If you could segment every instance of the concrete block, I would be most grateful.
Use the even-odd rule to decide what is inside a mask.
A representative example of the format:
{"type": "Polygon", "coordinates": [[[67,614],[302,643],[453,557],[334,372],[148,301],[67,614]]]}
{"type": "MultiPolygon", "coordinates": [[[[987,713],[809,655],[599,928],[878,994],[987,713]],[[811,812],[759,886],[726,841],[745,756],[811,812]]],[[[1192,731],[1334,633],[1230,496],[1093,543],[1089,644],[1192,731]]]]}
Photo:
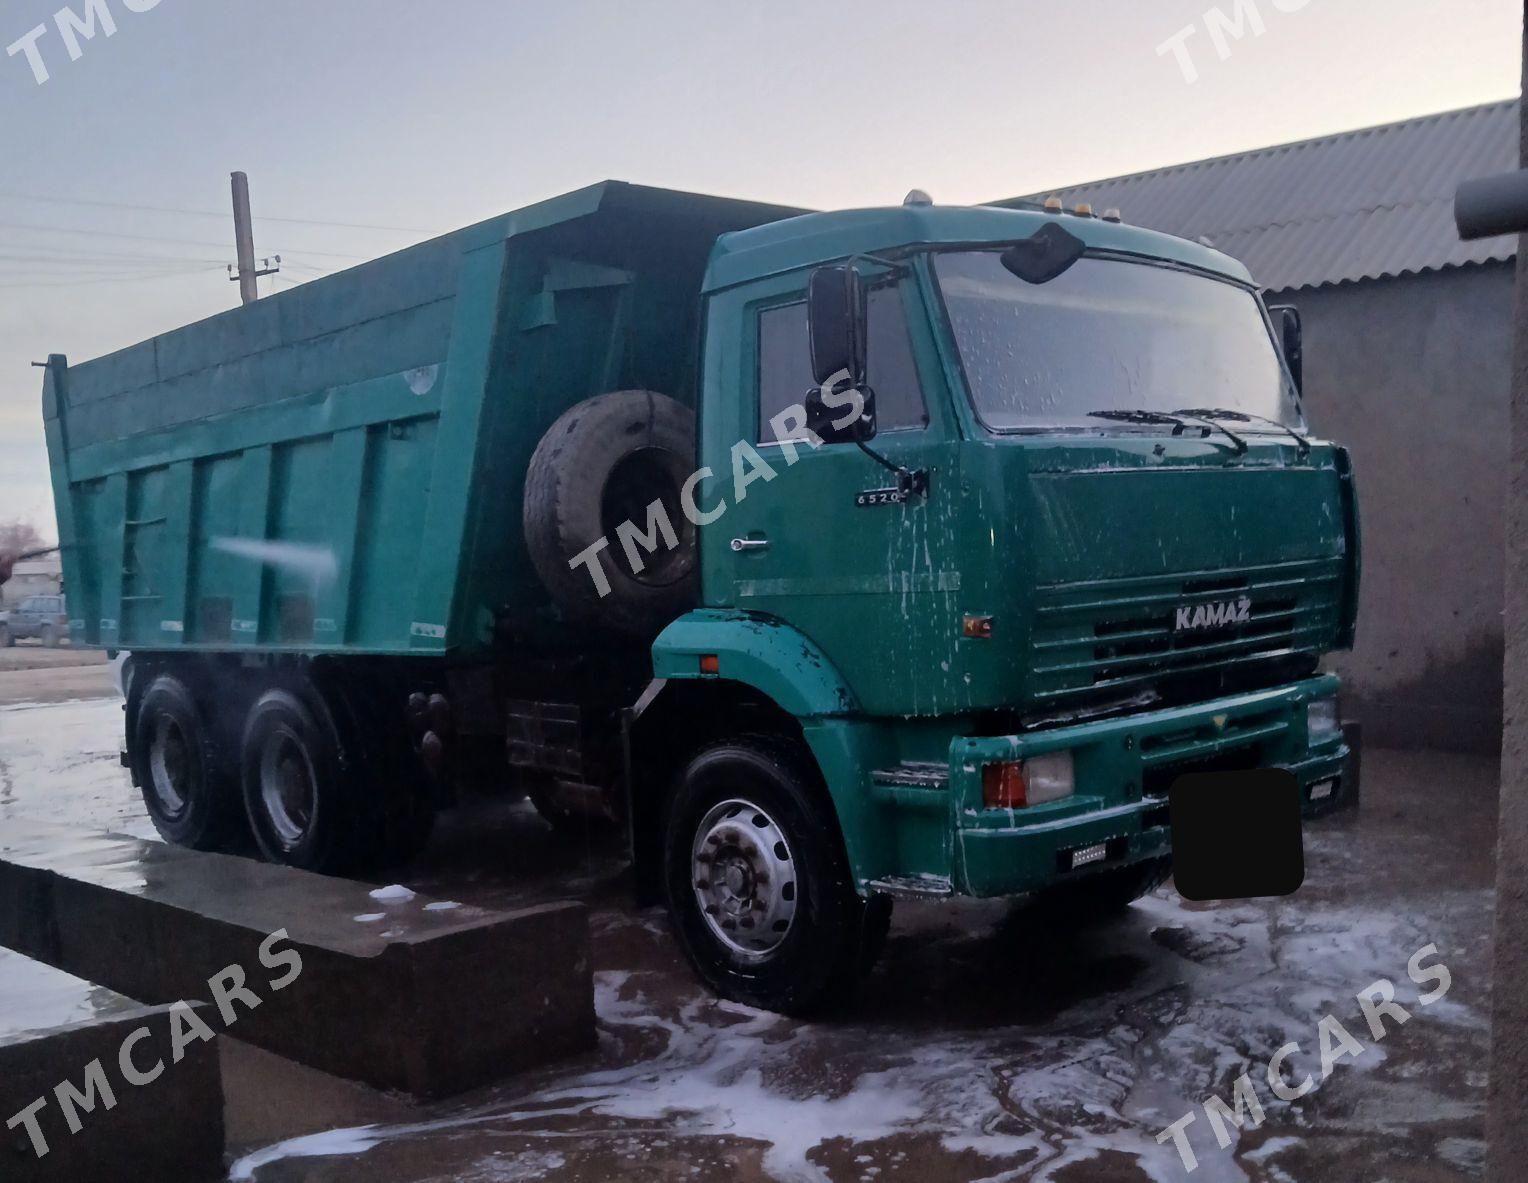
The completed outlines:
{"type": "Polygon", "coordinates": [[[135,839],[91,835],[25,821],[0,824],[0,938],[30,956],[149,1004],[196,998],[214,1003],[216,1025],[244,1041],[331,1074],[424,1098],[453,1094],[594,1045],[595,1031],[586,910],[579,904],[557,904],[498,914],[467,906],[441,908],[423,897],[380,903],[366,886],[224,855],[208,855],[135,839]],[[224,972],[223,1003],[210,983],[224,972]]]}
{"type": "Polygon", "coordinates": [[[0,981],[4,981],[5,1007],[0,1013],[0,1179],[23,1179],[46,1183],[137,1183],[141,1180],[211,1181],[224,1177],[223,1097],[216,1040],[185,1040],[177,1063],[169,1007],[149,1008],[14,953],[0,950],[0,981]],[[24,1123],[7,1132],[4,1124],[41,1099],[48,1103],[33,1115],[48,1152],[40,1158],[24,1123]],[[113,1103],[108,1110],[104,1093],[96,1093],[91,1110],[74,1096],[88,1097],[87,1071],[95,1061],[113,1103]],[[78,1092],[68,1094],[79,1132],[73,1132],[56,1090],[67,1082],[78,1092]],[[139,1085],[123,1076],[123,1047],[130,1039],[128,1064],[138,1080],[164,1066],[151,1082],[139,1085]]]}

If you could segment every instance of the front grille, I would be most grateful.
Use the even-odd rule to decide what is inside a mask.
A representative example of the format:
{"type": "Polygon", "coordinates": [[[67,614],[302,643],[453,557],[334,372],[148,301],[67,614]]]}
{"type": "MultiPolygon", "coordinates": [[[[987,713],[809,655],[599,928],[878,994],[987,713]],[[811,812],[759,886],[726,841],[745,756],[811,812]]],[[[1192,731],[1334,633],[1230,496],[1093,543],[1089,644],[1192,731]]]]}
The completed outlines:
{"type": "Polygon", "coordinates": [[[1214,681],[1213,691],[1258,668],[1311,661],[1337,639],[1344,561],[1336,558],[1276,564],[1230,572],[1201,572],[1053,585],[1039,588],[1033,633],[1033,698],[1039,702],[1067,703],[1104,694],[1158,689],[1166,699],[1170,683],[1214,681]],[[1246,620],[1187,632],[1176,628],[1179,609],[1211,608],[1245,599],[1251,603],[1246,620]]]}

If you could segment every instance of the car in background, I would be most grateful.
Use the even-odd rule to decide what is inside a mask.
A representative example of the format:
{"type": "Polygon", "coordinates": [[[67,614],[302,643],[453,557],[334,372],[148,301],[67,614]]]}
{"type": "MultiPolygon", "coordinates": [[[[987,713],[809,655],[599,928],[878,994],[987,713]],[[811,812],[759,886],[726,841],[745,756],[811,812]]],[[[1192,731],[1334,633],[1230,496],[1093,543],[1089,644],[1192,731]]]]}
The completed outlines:
{"type": "Polygon", "coordinates": [[[0,647],[11,647],[17,640],[31,638],[40,640],[44,647],[55,648],[69,637],[69,629],[66,598],[62,595],[37,595],[25,598],[7,614],[0,616],[0,647]]]}

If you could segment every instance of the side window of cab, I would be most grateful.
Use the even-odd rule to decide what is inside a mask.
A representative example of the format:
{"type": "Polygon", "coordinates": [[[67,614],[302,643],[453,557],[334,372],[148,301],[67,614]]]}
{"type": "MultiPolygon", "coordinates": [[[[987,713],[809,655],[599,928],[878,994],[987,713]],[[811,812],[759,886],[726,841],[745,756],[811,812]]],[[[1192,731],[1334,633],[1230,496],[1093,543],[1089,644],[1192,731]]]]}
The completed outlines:
{"type": "MultiPolygon", "coordinates": [[[[876,396],[879,433],[923,429],[928,425],[927,407],[916,366],[901,285],[888,283],[871,288],[868,305],[868,384],[876,396]]],[[[766,308],[758,313],[758,443],[773,444],[782,442],[771,422],[789,407],[802,405],[813,385],[806,302],[802,299],[766,308]]]]}

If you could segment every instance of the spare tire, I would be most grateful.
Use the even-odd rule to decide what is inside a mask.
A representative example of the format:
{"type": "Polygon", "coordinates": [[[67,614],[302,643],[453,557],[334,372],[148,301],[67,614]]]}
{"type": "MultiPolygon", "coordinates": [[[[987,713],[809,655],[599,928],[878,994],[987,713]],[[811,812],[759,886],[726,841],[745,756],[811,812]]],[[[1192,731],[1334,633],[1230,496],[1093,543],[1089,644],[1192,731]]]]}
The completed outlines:
{"type": "Polygon", "coordinates": [[[696,467],[694,413],[672,399],[654,392],[631,390],[601,395],[574,406],[554,423],[534,453],[526,478],[524,526],[530,557],[545,587],[566,619],[634,636],[649,637],[695,603],[697,584],[696,529],[683,510],[680,493],[696,467]],[[628,530],[635,566],[619,530],[627,523],[657,547],[653,550],[628,530]],[[591,557],[586,554],[603,539],[609,544],[591,557]],[[661,505],[661,521],[651,508],[661,505]]]}

